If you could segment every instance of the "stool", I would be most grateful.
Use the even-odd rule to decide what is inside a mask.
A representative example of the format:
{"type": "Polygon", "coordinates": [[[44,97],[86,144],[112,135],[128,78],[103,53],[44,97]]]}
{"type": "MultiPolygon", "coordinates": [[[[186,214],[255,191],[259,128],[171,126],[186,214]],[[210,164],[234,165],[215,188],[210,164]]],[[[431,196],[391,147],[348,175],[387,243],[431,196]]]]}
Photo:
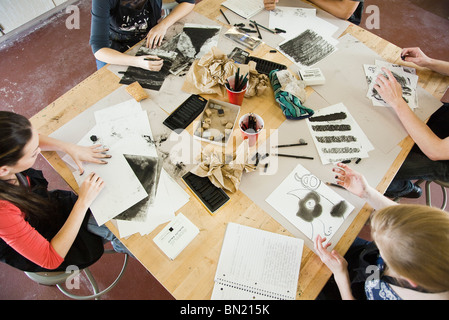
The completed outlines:
{"type": "MultiPolygon", "coordinates": [[[[40,284],[45,285],[51,286],[55,285],[61,292],[70,298],[78,300],[99,299],[101,295],[105,294],[113,288],[118,282],[122,276],[126,267],[128,260],[128,255],[124,253],[124,260],[122,268],[119,274],[110,286],[103,290],[99,292],[98,286],[92,274],[88,268],[83,269],[81,270],[85,275],[88,279],[94,293],[90,295],[83,296],[70,293],[61,285],[73,274],[70,272],[57,271],[53,272],[25,272],[26,275],[32,280],[40,284]]],[[[115,253],[115,251],[111,250],[105,250],[105,253],[115,253]]]]}
{"type": "MultiPolygon", "coordinates": [[[[438,180],[426,180],[425,183],[425,187],[426,205],[431,206],[432,206],[431,201],[431,194],[430,185],[432,182],[438,184],[441,188],[443,197],[443,201],[441,206],[440,208],[441,210],[445,210],[447,203],[447,196],[446,189],[444,188],[449,188],[449,182],[442,181],[438,180]]],[[[419,185],[425,180],[419,180],[414,184],[419,185]]]]}

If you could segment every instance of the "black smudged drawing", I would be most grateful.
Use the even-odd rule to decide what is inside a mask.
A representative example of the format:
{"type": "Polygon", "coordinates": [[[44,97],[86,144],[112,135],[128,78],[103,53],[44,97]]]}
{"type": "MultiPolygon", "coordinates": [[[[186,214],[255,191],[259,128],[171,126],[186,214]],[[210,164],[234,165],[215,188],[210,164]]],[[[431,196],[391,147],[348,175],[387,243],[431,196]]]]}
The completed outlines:
{"type": "Polygon", "coordinates": [[[144,45],[137,51],[136,56],[149,55],[155,55],[164,60],[163,65],[161,70],[157,72],[130,66],[124,74],[120,82],[122,84],[130,84],[136,81],[144,88],[159,91],[165,80],[170,74],[182,76],[187,72],[203,45],[209,42],[215,36],[219,33],[220,28],[198,28],[184,27],[183,32],[175,36],[171,39],[163,42],[161,46],[155,49],[148,48],[144,45]]]}
{"type": "Polygon", "coordinates": [[[348,147],[339,148],[335,147],[336,148],[321,148],[321,151],[324,153],[340,154],[341,153],[357,153],[361,152],[361,150],[360,148],[348,147]]]}
{"type": "Polygon", "coordinates": [[[349,131],[351,130],[351,126],[347,124],[335,125],[331,124],[327,124],[325,125],[312,125],[312,130],[321,132],[324,131],[349,131]]]}
{"type": "Polygon", "coordinates": [[[280,45],[280,49],[295,60],[295,62],[299,62],[301,64],[306,66],[310,66],[316,63],[321,60],[334,51],[334,46],[329,43],[323,38],[315,32],[309,29],[308,29],[296,37],[280,45]]]}
{"type": "Polygon", "coordinates": [[[299,206],[298,211],[296,215],[304,220],[308,222],[312,222],[313,220],[321,215],[323,209],[320,203],[320,195],[314,191],[309,192],[304,198],[299,200],[299,206]]]}
{"type": "Polygon", "coordinates": [[[347,114],[344,112],[337,112],[339,113],[326,114],[328,115],[314,116],[310,117],[309,120],[311,122],[317,122],[330,121],[343,120],[347,118],[347,114]]]}
{"type": "Polygon", "coordinates": [[[357,138],[351,135],[343,135],[341,136],[316,136],[317,141],[321,143],[339,143],[356,142],[357,140],[357,138]]]}
{"type": "Polygon", "coordinates": [[[317,177],[311,174],[307,174],[302,176],[295,174],[295,179],[300,182],[303,188],[290,191],[287,194],[297,197],[299,200],[296,216],[307,222],[311,222],[312,234],[312,240],[314,237],[314,230],[312,222],[315,220],[321,222],[323,229],[323,234],[329,237],[332,233],[332,226],[326,226],[324,222],[319,218],[323,212],[323,207],[321,203],[322,199],[330,203],[332,207],[330,215],[335,218],[344,218],[344,214],[348,207],[346,201],[343,200],[335,204],[326,197],[315,191],[320,186],[321,182],[317,177]],[[310,190],[302,199],[298,194],[298,192],[303,190],[310,190]]]}

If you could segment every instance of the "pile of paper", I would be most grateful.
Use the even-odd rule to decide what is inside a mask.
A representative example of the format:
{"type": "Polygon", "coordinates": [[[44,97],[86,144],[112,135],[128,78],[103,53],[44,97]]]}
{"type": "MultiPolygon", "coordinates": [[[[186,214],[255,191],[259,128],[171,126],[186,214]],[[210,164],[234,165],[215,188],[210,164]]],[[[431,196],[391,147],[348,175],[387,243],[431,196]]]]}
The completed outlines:
{"type": "Polygon", "coordinates": [[[374,88],[378,75],[381,74],[388,78],[388,76],[381,70],[384,67],[392,72],[397,81],[401,84],[403,97],[412,110],[418,107],[418,100],[417,89],[418,77],[416,74],[416,69],[386,62],[379,60],[375,60],[375,64],[373,65],[364,64],[364,69],[368,85],[367,97],[372,101],[373,106],[388,106],[378,93],[374,88]]]}
{"type": "MultiPolygon", "coordinates": [[[[73,172],[79,186],[90,172],[96,172],[105,182],[105,186],[90,208],[98,224],[101,225],[112,219],[119,231],[121,237],[126,237],[136,233],[143,235],[148,234],[159,225],[169,221],[175,217],[174,213],[188,201],[189,196],[170,176],[162,167],[162,162],[159,158],[153,140],[147,112],[142,109],[139,103],[133,99],[95,112],[96,125],[79,141],[78,145],[89,146],[100,144],[109,148],[108,154],[113,157],[106,159],[108,164],[98,164],[88,163],[84,164],[85,173],[80,177],[79,172],[73,172]]],[[[78,168],[66,156],[64,159],[73,167],[78,168]]]]}
{"type": "Polygon", "coordinates": [[[317,110],[313,116],[307,119],[307,124],[322,162],[322,165],[351,159],[366,158],[370,155],[367,153],[375,148],[342,102],[328,107],[317,110]]]}

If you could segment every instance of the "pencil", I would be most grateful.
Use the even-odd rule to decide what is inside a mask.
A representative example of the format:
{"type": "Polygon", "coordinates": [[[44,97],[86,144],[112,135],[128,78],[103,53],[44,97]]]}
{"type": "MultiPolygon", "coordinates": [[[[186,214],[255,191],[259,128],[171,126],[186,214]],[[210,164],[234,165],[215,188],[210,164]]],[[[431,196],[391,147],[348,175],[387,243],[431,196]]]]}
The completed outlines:
{"type": "Polygon", "coordinates": [[[221,13],[225,19],[228,24],[230,25],[231,23],[230,22],[222,10],[223,9],[219,9],[221,13]]]}
{"type": "Polygon", "coordinates": [[[273,148],[280,148],[285,147],[298,146],[307,145],[307,143],[298,143],[294,144],[289,144],[281,145],[273,146],[273,148]]]}
{"type": "Polygon", "coordinates": [[[338,184],[327,182],[326,181],[326,185],[340,188],[345,189],[347,189],[342,186],[338,184]]]}
{"type": "Polygon", "coordinates": [[[264,29],[272,33],[276,33],[276,32],[260,24],[253,20],[250,20],[250,22],[254,23],[256,26],[256,30],[258,25],[259,26],[264,29]]]}
{"type": "Polygon", "coordinates": [[[259,39],[263,39],[262,38],[260,31],[258,27],[258,25],[256,22],[255,25],[258,35],[259,39]]]}
{"type": "Polygon", "coordinates": [[[284,157],[288,157],[300,159],[308,159],[312,160],[314,159],[313,157],[303,156],[294,155],[284,154],[276,154],[276,153],[273,155],[284,157]]]}

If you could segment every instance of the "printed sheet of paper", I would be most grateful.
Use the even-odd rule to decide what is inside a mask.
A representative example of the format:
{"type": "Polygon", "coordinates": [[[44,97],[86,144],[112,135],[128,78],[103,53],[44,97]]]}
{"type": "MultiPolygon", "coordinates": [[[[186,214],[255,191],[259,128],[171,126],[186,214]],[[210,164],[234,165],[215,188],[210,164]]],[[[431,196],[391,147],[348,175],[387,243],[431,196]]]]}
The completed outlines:
{"type": "Polygon", "coordinates": [[[335,105],[317,110],[314,115],[306,120],[309,129],[313,138],[314,142],[323,164],[334,163],[348,159],[367,158],[369,151],[373,150],[373,146],[365,134],[346,108],[344,104],[340,103],[335,105]]]}
{"type": "Polygon", "coordinates": [[[160,249],[173,261],[199,233],[199,229],[186,217],[180,212],[170,223],[166,225],[163,229],[153,240],[160,249]]]}
{"type": "Polygon", "coordinates": [[[313,241],[318,234],[325,238],[329,241],[355,207],[347,201],[324,183],[319,178],[312,174],[299,163],[295,168],[275,190],[270,194],[266,200],[269,204],[287,219],[311,240],[313,241]]]}

